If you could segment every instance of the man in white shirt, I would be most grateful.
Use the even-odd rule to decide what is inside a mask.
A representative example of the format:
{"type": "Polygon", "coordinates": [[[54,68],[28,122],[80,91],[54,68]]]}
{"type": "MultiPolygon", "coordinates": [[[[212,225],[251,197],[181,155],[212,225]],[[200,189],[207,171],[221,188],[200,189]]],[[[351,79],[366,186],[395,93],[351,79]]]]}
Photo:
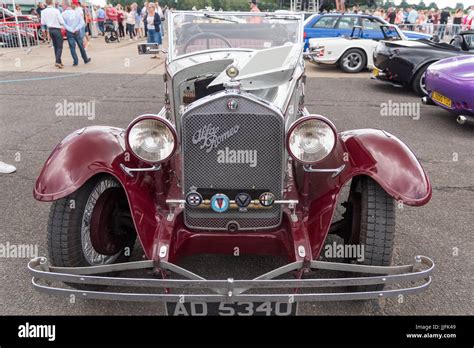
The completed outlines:
{"type": "Polygon", "coordinates": [[[76,44],[78,45],[80,52],[85,64],[89,63],[91,59],[87,57],[87,54],[85,50],[83,45],[83,41],[81,33],[82,28],[85,27],[85,22],[83,16],[78,12],[76,8],[78,5],[74,2],[72,8],[70,0],[64,0],[64,4],[66,9],[62,14],[65,23],[64,26],[66,30],[67,39],[73,60],[73,66],[78,66],[78,57],[76,51],[76,44]]]}
{"type": "Polygon", "coordinates": [[[474,5],[472,5],[470,9],[468,20],[470,20],[474,19],[474,5]]]}
{"type": "Polygon", "coordinates": [[[63,46],[63,39],[61,31],[62,26],[64,25],[64,21],[61,15],[60,11],[53,6],[53,0],[46,0],[47,8],[41,12],[41,25],[46,25],[49,31],[53,44],[55,55],[55,66],[61,69],[65,66],[62,63],[61,58],[63,46]]]}

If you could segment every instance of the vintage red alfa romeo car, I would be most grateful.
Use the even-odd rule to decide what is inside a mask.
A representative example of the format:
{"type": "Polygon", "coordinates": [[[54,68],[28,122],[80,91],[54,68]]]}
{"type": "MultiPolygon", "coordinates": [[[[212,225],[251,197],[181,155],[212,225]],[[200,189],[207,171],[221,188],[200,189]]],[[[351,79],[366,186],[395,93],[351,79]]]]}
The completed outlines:
{"type": "MultiPolygon", "coordinates": [[[[218,314],[294,314],[298,301],[362,300],[416,293],[429,287],[434,264],[427,256],[416,256],[414,262],[404,266],[391,266],[395,224],[395,203],[420,207],[431,199],[431,186],[428,177],[412,151],[395,136],[383,130],[365,129],[338,132],[332,122],[323,116],[309,113],[304,105],[303,16],[292,14],[207,12],[170,12],[167,19],[169,40],[166,63],[164,106],[159,113],[139,116],[125,129],[101,126],[83,128],[67,136],[53,151],[44,166],[34,188],[34,196],[38,201],[52,202],[48,231],[49,258],[35,258],[29,265],[35,287],[41,291],[98,299],[166,302],[172,314],[207,314],[214,307],[218,314]],[[197,254],[233,254],[237,247],[240,254],[276,255],[286,257],[288,264],[253,279],[206,279],[178,265],[182,257],[197,254]],[[329,234],[337,234],[347,245],[364,246],[363,259],[343,262],[320,261],[321,252],[329,234]],[[335,221],[335,210],[342,188],[347,185],[350,189],[342,219],[335,221]],[[118,271],[152,269],[154,277],[144,278],[117,277],[118,271]],[[137,238],[147,260],[127,262],[137,238]],[[318,278],[318,270],[345,271],[348,277],[326,279],[318,278]]],[[[152,44],[138,45],[141,53],[157,54],[162,51],[152,44]]]]}

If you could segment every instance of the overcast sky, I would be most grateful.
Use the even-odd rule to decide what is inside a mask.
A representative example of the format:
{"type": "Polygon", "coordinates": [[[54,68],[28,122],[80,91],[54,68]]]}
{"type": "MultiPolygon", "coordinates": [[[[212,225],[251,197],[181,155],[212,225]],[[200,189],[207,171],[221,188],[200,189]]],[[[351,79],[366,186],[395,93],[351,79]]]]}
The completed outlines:
{"type": "MultiPolygon", "coordinates": [[[[453,7],[458,3],[463,3],[465,6],[465,8],[469,6],[474,5],[474,0],[422,0],[424,1],[426,5],[434,1],[440,8],[449,6],[453,7]]],[[[420,0],[407,0],[408,3],[413,4],[419,4],[420,0]]],[[[402,0],[395,0],[396,5],[400,4],[402,0]]]]}

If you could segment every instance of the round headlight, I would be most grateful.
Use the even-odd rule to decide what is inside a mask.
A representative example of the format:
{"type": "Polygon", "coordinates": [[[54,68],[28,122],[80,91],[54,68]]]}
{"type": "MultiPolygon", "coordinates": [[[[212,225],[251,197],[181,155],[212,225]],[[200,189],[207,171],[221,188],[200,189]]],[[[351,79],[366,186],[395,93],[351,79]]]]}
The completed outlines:
{"type": "Polygon", "coordinates": [[[332,151],[336,143],[336,137],[337,137],[335,128],[329,121],[322,117],[318,116],[305,116],[295,121],[290,128],[287,134],[287,145],[290,155],[296,160],[303,163],[308,164],[314,163],[320,161],[329,155],[332,151]]]}
{"type": "Polygon", "coordinates": [[[147,162],[153,163],[157,163],[165,161],[173,155],[175,151],[177,143],[176,133],[172,125],[165,119],[159,118],[155,116],[141,116],[131,124],[127,133],[127,140],[129,148],[135,156],[147,162]]]}

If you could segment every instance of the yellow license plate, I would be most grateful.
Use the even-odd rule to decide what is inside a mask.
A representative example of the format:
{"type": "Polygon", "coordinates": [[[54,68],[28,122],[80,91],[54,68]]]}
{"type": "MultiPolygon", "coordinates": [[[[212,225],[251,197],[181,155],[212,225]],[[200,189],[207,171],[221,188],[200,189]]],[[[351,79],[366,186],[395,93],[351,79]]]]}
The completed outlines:
{"type": "Polygon", "coordinates": [[[433,92],[432,95],[432,99],[436,101],[449,108],[453,107],[452,106],[452,100],[444,96],[439,93],[435,92],[433,92]]]}
{"type": "Polygon", "coordinates": [[[378,76],[380,71],[379,70],[378,68],[374,68],[372,72],[373,76],[376,77],[378,76]]]}

